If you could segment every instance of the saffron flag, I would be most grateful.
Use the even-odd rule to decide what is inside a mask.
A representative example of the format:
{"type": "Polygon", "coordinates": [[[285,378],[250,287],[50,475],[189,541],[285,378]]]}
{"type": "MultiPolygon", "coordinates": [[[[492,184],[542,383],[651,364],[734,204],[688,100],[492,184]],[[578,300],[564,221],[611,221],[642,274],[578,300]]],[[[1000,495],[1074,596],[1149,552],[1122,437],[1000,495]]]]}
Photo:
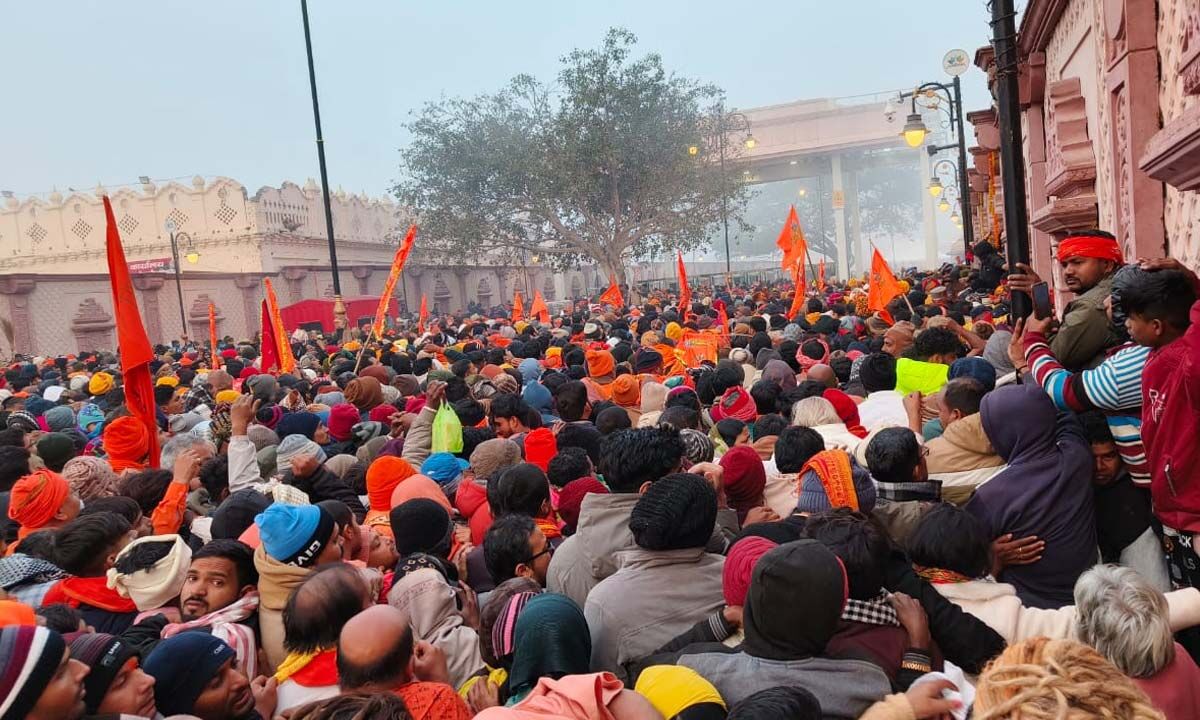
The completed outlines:
{"type": "Polygon", "coordinates": [[[215,308],[213,303],[209,303],[208,310],[209,329],[212,361],[212,366],[215,370],[221,367],[221,359],[218,351],[216,325],[215,308]]]}
{"type": "Polygon", "coordinates": [[[728,345],[730,331],[728,317],[724,300],[714,300],[713,305],[717,308],[718,316],[719,332],[724,342],[728,345]]]}
{"type": "Polygon", "coordinates": [[[868,309],[877,311],[884,310],[889,302],[898,295],[902,294],[903,290],[886,261],[877,248],[873,254],[868,295],[868,309]]]}
{"type": "Polygon", "coordinates": [[[266,299],[274,332],[279,359],[279,372],[284,373],[292,373],[295,369],[295,359],[283,323],[275,293],[270,279],[264,277],[264,284],[266,292],[266,299]]]}
{"type": "Polygon", "coordinates": [[[777,245],[783,252],[781,267],[790,272],[799,264],[802,269],[807,253],[807,244],[794,205],[790,207],[788,216],[777,240],[777,245]]]}
{"type": "Polygon", "coordinates": [[[677,264],[678,280],[680,285],[679,308],[680,317],[684,319],[691,308],[691,293],[687,277],[685,266],[681,251],[677,251],[677,264]]]}
{"type": "Polygon", "coordinates": [[[512,313],[512,322],[515,323],[524,319],[524,307],[523,298],[519,289],[514,289],[514,293],[512,313]]]}
{"type": "Polygon", "coordinates": [[[530,316],[536,316],[539,322],[543,324],[549,324],[550,320],[550,315],[548,307],[540,291],[535,289],[534,297],[530,307],[530,316]]]}
{"type": "Polygon", "coordinates": [[[428,316],[427,302],[426,295],[423,293],[421,297],[417,330],[419,334],[424,334],[425,330],[425,323],[428,316]]]}
{"type": "Polygon", "coordinates": [[[267,302],[264,298],[260,303],[261,313],[261,371],[269,373],[278,373],[281,364],[276,333],[267,302]]]}
{"type": "Polygon", "coordinates": [[[600,304],[607,304],[617,308],[624,307],[624,299],[619,287],[614,277],[610,276],[610,286],[604,293],[600,295],[599,300],[600,304]]]}
{"type": "Polygon", "coordinates": [[[795,292],[792,304],[788,312],[787,316],[793,320],[803,314],[806,295],[805,291],[804,276],[802,263],[798,263],[792,269],[793,280],[795,285],[795,292]]]}
{"type": "Polygon", "coordinates": [[[825,259],[822,258],[818,266],[817,288],[819,292],[824,292],[826,285],[826,268],[825,259]]]}
{"type": "Polygon", "coordinates": [[[158,431],[153,383],[149,364],[155,357],[141,318],[132,281],[109,198],[104,195],[103,200],[106,219],[106,251],[108,268],[112,290],[113,304],[126,405],[132,415],[140,419],[146,427],[149,440],[147,462],[149,467],[159,467],[158,431]]]}
{"type": "Polygon", "coordinates": [[[386,315],[394,288],[413,246],[417,232],[417,225],[412,225],[408,230],[405,237],[398,247],[382,293],[372,329],[374,335],[377,339],[382,336],[386,315]]]}

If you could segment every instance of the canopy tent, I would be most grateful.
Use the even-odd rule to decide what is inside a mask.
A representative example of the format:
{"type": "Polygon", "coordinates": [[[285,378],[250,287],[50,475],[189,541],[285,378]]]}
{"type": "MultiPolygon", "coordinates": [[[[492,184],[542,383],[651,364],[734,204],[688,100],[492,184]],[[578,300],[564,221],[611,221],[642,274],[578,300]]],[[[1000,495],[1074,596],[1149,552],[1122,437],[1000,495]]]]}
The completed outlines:
{"type": "MultiPolygon", "coordinates": [[[[299,327],[308,330],[319,330],[325,333],[332,333],[334,329],[334,299],[326,298],[307,299],[279,309],[285,329],[290,333],[299,327]]],[[[343,297],[349,327],[358,327],[373,322],[380,298],[373,296],[343,297]]],[[[397,302],[391,302],[388,309],[388,316],[394,320],[398,317],[397,302]]]]}

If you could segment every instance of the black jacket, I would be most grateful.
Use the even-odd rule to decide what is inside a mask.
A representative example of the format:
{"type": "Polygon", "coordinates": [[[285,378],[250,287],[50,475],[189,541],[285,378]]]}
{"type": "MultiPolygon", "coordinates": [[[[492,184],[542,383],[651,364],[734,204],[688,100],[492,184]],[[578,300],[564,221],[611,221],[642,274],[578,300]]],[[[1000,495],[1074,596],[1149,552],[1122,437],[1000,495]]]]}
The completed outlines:
{"type": "Polygon", "coordinates": [[[290,470],[286,471],[281,478],[282,483],[294,486],[308,495],[311,503],[315,504],[325,500],[335,500],[340,501],[347,505],[354,514],[358,521],[362,521],[366,513],[366,509],[353,489],[340,478],[322,465],[309,476],[301,478],[295,477],[290,470]]]}

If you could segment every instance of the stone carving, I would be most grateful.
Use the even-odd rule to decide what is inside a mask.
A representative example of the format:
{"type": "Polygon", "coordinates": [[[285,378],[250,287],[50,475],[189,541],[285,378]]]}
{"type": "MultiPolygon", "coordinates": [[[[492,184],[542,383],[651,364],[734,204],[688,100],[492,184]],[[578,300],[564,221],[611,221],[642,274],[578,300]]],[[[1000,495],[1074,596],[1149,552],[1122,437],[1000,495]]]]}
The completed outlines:
{"type": "Polygon", "coordinates": [[[111,349],[115,347],[113,339],[113,330],[115,326],[112,315],[92,297],[86,297],[79,305],[71,322],[71,331],[80,350],[92,350],[111,349]]]}
{"type": "Polygon", "coordinates": [[[542,291],[544,298],[548,301],[552,301],[556,299],[556,289],[553,275],[545,275],[543,282],[543,287],[542,291]]]}
{"type": "Polygon", "coordinates": [[[1066,195],[1090,185],[1093,191],[1096,174],[1096,159],[1092,143],[1088,136],[1086,101],[1081,92],[1080,78],[1070,78],[1050,84],[1048,91],[1046,134],[1047,154],[1047,193],[1054,195],[1066,195]]]}
{"type": "Polygon", "coordinates": [[[480,279],[477,286],[476,293],[479,303],[486,305],[488,304],[492,295],[492,290],[491,285],[487,277],[483,275],[480,279]]]}
{"type": "Polygon", "coordinates": [[[192,337],[202,341],[208,339],[209,323],[209,305],[213,304],[216,324],[219,337],[221,325],[224,317],[219,305],[215,303],[206,292],[196,297],[187,313],[190,333],[192,337]]]}

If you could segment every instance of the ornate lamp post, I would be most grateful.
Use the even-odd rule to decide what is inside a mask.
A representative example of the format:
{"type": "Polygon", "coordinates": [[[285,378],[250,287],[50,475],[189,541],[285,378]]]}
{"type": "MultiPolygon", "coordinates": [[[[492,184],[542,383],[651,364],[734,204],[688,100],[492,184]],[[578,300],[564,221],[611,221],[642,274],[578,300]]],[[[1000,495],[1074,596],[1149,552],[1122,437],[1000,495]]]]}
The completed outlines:
{"type": "Polygon", "coordinates": [[[181,286],[181,275],[179,245],[186,241],[185,257],[189,263],[195,264],[199,261],[200,255],[190,235],[185,232],[177,232],[178,228],[173,219],[168,219],[165,224],[165,228],[168,233],[172,250],[173,270],[181,322],[181,328],[183,336],[189,335],[181,286]]]}

